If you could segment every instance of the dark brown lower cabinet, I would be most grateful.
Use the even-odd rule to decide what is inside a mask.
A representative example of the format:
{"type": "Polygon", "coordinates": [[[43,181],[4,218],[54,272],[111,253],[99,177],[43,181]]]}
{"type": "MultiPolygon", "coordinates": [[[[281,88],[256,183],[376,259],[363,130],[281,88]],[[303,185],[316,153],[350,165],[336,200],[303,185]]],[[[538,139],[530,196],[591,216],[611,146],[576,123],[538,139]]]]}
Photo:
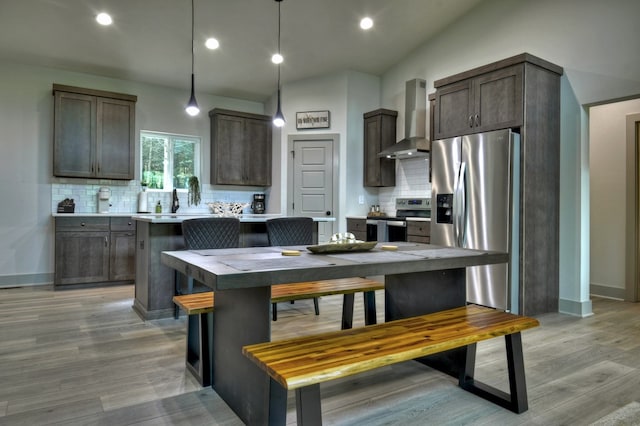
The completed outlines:
{"type": "Polygon", "coordinates": [[[135,222],[127,217],[57,217],[55,223],[55,268],[54,287],[59,288],[67,288],[98,283],[113,283],[132,282],[135,278],[135,222]]]}
{"type": "Polygon", "coordinates": [[[135,248],[136,236],[135,232],[110,232],[110,244],[109,281],[124,281],[122,280],[133,281],[135,278],[135,248]]]}
{"type": "Polygon", "coordinates": [[[366,219],[354,218],[347,218],[347,232],[351,233],[359,240],[363,241],[367,241],[366,219]]]}
{"type": "Polygon", "coordinates": [[[407,220],[407,242],[414,242],[428,244],[430,243],[430,221],[411,221],[407,220]]]}

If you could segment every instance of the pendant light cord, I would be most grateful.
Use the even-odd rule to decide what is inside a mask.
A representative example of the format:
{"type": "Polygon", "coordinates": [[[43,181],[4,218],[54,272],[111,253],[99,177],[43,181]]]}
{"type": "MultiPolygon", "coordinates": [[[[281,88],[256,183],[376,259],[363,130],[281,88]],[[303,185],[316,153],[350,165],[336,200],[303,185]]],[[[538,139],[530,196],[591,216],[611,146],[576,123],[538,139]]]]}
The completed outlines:
{"type": "Polygon", "coordinates": [[[191,34],[191,54],[192,58],[191,62],[192,68],[192,76],[194,73],[194,0],[191,0],[191,16],[192,20],[191,25],[192,23],[191,34]]]}
{"type": "MultiPolygon", "coordinates": [[[[285,123],[284,115],[282,114],[281,105],[281,61],[277,63],[277,104],[276,113],[273,119],[274,125],[278,127],[282,127],[285,123]]],[[[282,56],[280,51],[281,45],[281,4],[282,0],[275,0],[278,4],[278,49],[277,54],[282,56]]]]}
{"type": "Polygon", "coordinates": [[[195,24],[194,0],[191,0],[191,72],[191,91],[189,100],[185,109],[187,113],[192,116],[198,115],[200,111],[195,97],[195,79],[194,75],[195,63],[195,51],[194,46],[195,32],[194,28],[195,24]]]}
{"type": "MultiPolygon", "coordinates": [[[[281,54],[281,1],[283,0],[276,0],[278,3],[278,54],[282,55],[281,54]]],[[[279,62],[278,67],[278,90],[280,90],[280,69],[281,65],[279,62]]]]}

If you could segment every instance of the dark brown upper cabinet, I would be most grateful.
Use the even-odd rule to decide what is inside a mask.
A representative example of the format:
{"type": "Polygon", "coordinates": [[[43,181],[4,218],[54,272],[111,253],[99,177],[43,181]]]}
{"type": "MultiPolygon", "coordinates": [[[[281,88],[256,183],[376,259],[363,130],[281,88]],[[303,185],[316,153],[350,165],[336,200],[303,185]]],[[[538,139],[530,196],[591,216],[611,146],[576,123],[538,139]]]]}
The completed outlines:
{"type": "Polygon", "coordinates": [[[378,155],[381,151],[396,143],[396,129],[397,111],[383,109],[379,109],[364,114],[364,186],[377,187],[382,187],[395,186],[396,182],[395,168],[396,164],[395,159],[380,158],[378,155]]]}
{"type": "Polygon", "coordinates": [[[214,109],[209,112],[211,123],[211,183],[221,185],[270,186],[272,170],[272,128],[271,117],[262,115],[219,109],[214,109]]]}
{"type": "Polygon", "coordinates": [[[442,86],[437,86],[434,116],[434,138],[439,139],[460,135],[522,126],[523,120],[523,78],[524,64],[518,64],[453,83],[442,86]]]}
{"type": "Polygon", "coordinates": [[[54,84],[53,88],[54,102],[54,176],[130,180],[134,178],[135,138],[135,108],[137,96],[54,84]]]}

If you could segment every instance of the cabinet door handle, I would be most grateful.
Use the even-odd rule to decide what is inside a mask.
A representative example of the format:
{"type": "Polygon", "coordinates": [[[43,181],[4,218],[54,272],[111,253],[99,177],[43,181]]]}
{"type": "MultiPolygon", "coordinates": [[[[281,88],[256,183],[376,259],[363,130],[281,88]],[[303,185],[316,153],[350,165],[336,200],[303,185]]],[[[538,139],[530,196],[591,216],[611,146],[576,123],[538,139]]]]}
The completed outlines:
{"type": "Polygon", "coordinates": [[[477,128],[478,126],[479,128],[480,124],[479,114],[476,114],[475,117],[475,124],[477,128]]]}
{"type": "Polygon", "coordinates": [[[105,247],[108,247],[108,237],[106,236],[104,237],[105,247]]]}
{"type": "Polygon", "coordinates": [[[470,115],[469,118],[469,127],[472,128],[473,126],[474,121],[473,119],[473,115],[470,115]]]}

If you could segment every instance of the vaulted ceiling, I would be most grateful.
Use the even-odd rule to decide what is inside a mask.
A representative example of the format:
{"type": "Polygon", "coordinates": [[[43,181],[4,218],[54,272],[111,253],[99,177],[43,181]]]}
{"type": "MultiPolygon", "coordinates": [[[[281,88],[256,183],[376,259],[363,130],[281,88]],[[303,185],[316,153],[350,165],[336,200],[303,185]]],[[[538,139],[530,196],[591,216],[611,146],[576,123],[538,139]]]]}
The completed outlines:
{"type": "MultiPolygon", "coordinates": [[[[185,0],[0,0],[0,60],[44,66],[171,87],[189,89],[191,69],[191,1],[185,0]],[[110,12],[115,23],[108,27],[97,26],[94,17],[100,11],[110,12]]],[[[281,68],[283,84],[343,70],[354,70],[380,76],[401,59],[479,4],[481,0],[282,0],[281,5],[281,50],[286,59],[281,68]],[[366,32],[357,25],[366,14],[375,20],[374,27],[366,32]]],[[[263,101],[275,92],[277,72],[270,59],[277,49],[278,3],[273,0],[195,0],[195,60],[196,90],[216,95],[263,101]],[[207,50],[203,44],[207,37],[216,37],[221,44],[218,50],[207,50]]]]}

